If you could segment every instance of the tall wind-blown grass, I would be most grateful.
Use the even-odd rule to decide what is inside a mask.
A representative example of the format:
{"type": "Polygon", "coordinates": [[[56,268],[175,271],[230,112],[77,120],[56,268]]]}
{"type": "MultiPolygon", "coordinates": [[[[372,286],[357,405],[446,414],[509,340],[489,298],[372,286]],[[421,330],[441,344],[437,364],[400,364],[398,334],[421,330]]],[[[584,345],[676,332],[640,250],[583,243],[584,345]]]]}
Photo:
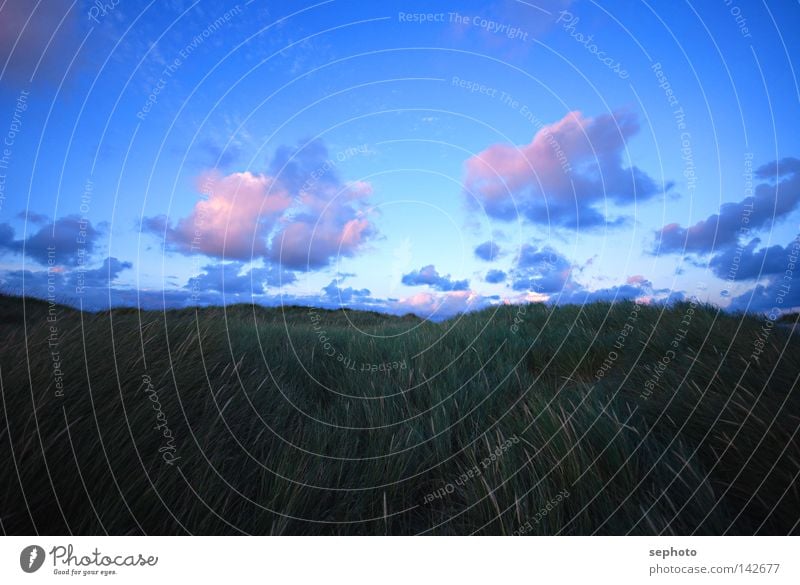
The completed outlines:
{"type": "Polygon", "coordinates": [[[667,308],[624,303],[553,307],[539,304],[493,308],[440,323],[354,311],[238,306],[151,312],[123,309],[91,314],[28,299],[1,297],[0,302],[0,383],[0,527],[5,533],[82,534],[517,534],[797,534],[800,509],[799,397],[800,345],[786,327],[685,302],[667,308]]]}

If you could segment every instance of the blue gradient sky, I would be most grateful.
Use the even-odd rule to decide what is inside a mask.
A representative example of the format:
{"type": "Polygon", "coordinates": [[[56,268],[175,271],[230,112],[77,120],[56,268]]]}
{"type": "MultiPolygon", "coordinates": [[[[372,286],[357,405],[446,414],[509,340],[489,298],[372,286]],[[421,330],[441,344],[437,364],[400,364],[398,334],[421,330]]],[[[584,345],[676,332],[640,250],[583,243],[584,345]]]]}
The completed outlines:
{"type": "Polygon", "coordinates": [[[735,309],[766,311],[800,306],[800,281],[791,266],[800,225],[800,95],[794,64],[799,54],[797,2],[742,3],[540,2],[427,2],[124,2],[101,11],[95,3],[47,0],[31,15],[31,2],[8,0],[0,11],[0,133],[9,141],[0,210],[0,283],[8,291],[47,297],[49,277],[59,299],[95,309],[113,303],[153,307],[247,301],[363,307],[440,316],[497,303],[539,300],[574,302],[605,298],[634,298],[647,302],[693,296],[735,309]],[[743,213],[751,187],[757,195],[750,230],[741,232],[743,213]],[[494,241],[498,254],[477,256],[475,248],[494,241]],[[558,149],[569,163],[569,173],[553,164],[558,149]],[[429,22],[408,22],[414,13],[432,15],[429,22]],[[189,241],[196,230],[202,242],[197,249],[189,241]],[[54,246],[54,259],[48,266],[47,247],[54,246]]]}

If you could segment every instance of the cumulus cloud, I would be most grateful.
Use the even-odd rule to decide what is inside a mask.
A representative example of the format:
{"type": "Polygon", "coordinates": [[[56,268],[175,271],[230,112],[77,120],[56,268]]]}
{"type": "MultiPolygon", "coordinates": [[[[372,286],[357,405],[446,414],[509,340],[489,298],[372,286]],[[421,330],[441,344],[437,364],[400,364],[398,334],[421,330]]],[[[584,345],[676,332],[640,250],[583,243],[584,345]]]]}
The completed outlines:
{"type": "MultiPolygon", "coordinates": [[[[556,304],[583,304],[597,302],[613,302],[627,300],[644,300],[648,301],[652,300],[653,290],[649,285],[644,285],[630,284],[626,284],[592,290],[580,288],[557,293],[549,299],[556,304]]],[[[657,291],[662,294],[669,291],[657,291]]]]}
{"type": "Polygon", "coordinates": [[[26,222],[33,224],[41,224],[49,222],[49,217],[43,214],[41,214],[28,210],[30,211],[23,211],[18,213],[16,217],[26,222]]]}
{"type": "Polygon", "coordinates": [[[25,239],[16,239],[13,227],[8,224],[0,224],[0,250],[26,256],[43,265],[52,260],[53,265],[66,266],[74,266],[78,264],[87,262],[87,257],[95,252],[100,231],[93,226],[91,222],[73,214],[43,225],[40,220],[36,222],[40,227],[25,239]]]}
{"type": "Polygon", "coordinates": [[[488,262],[493,261],[500,255],[500,248],[495,242],[490,240],[482,243],[477,246],[474,251],[475,255],[480,259],[488,262]]]}
{"type": "Polygon", "coordinates": [[[413,271],[402,276],[402,283],[408,286],[415,286],[426,285],[431,287],[440,291],[466,291],[469,287],[469,280],[453,280],[450,275],[440,275],[433,265],[427,265],[418,270],[413,271]]]}
{"type": "Polygon", "coordinates": [[[365,200],[372,194],[372,187],[366,182],[343,182],[336,171],[337,161],[330,157],[324,145],[317,141],[297,150],[279,148],[266,174],[236,173],[222,176],[210,172],[200,178],[200,191],[208,195],[196,203],[191,213],[173,224],[163,216],[146,218],[142,226],[143,230],[162,235],[167,249],[186,254],[202,254],[212,257],[240,260],[249,260],[261,257],[294,270],[307,270],[327,266],[337,257],[355,255],[375,232],[365,200]]]}
{"type": "Polygon", "coordinates": [[[422,292],[395,302],[390,305],[390,311],[397,314],[412,313],[423,318],[434,320],[442,320],[464,312],[482,309],[496,302],[497,297],[485,297],[469,290],[453,291],[442,294],[422,292]]]}
{"type": "Polygon", "coordinates": [[[545,302],[559,305],[570,304],[584,304],[598,302],[609,302],[632,301],[648,304],[656,303],[663,304],[670,304],[687,299],[687,295],[684,291],[667,288],[655,288],[651,281],[638,274],[628,278],[625,283],[595,289],[574,283],[559,292],[549,295],[545,302]]]}
{"type": "Polygon", "coordinates": [[[770,278],[766,283],[756,285],[753,289],[733,298],[728,308],[730,310],[769,313],[774,319],[783,311],[795,311],[800,309],[800,276],[796,273],[782,277],[770,278]]]}
{"type": "Polygon", "coordinates": [[[322,289],[324,296],[329,299],[337,301],[341,303],[348,303],[359,300],[365,300],[369,298],[371,294],[370,290],[365,288],[361,289],[356,289],[349,286],[345,288],[340,286],[341,280],[334,279],[327,286],[322,289]]]}
{"type": "Polygon", "coordinates": [[[785,158],[762,166],[753,173],[756,178],[766,181],[755,186],[754,194],[734,203],[725,203],[720,207],[720,211],[688,227],[683,227],[676,223],[666,225],[655,233],[654,249],[656,253],[692,253],[703,254],[731,246],[735,246],[740,239],[754,230],[769,228],[777,221],[785,217],[800,207],[800,160],[796,158],[785,158]]]}
{"type": "Polygon", "coordinates": [[[59,272],[43,270],[29,270],[9,270],[0,274],[0,288],[4,294],[20,295],[44,298],[48,298],[48,285],[52,286],[56,298],[64,302],[69,302],[62,297],[69,292],[65,284],[65,279],[63,274],[59,272]]]}
{"type": "Polygon", "coordinates": [[[80,298],[87,302],[84,306],[89,308],[105,298],[107,302],[109,287],[113,286],[120,273],[133,267],[132,263],[113,257],[106,257],[98,268],[55,266],[48,270],[9,270],[0,274],[0,285],[5,293],[16,294],[44,298],[55,297],[57,301],[78,305],[75,299],[80,298]]]}
{"type": "Polygon", "coordinates": [[[737,269],[728,272],[728,280],[763,279],[754,288],[732,299],[728,308],[734,310],[775,312],[800,308],[800,233],[786,246],[774,246],[754,250],[757,240],[750,242],[741,257],[737,269]]]}
{"type": "Polygon", "coordinates": [[[305,270],[324,267],[337,257],[352,256],[361,248],[362,244],[374,234],[374,226],[364,213],[356,212],[344,205],[333,208],[325,209],[321,217],[310,214],[301,214],[288,221],[273,238],[269,254],[271,260],[297,270],[305,270]]]}
{"type": "Polygon", "coordinates": [[[507,276],[512,290],[517,292],[508,299],[511,303],[530,302],[542,302],[556,304],[582,304],[600,301],[613,301],[628,300],[647,301],[670,298],[674,301],[674,293],[667,289],[654,289],[652,282],[642,275],[631,275],[621,284],[595,289],[591,283],[582,283],[575,279],[580,272],[575,264],[551,246],[545,245],[524,244],[520,249],[513,268],[507,276]]]}
{"type": "Polygon", "coordinates": [[[529,244],[524,244],[520,249],[515,266],[511,274],[512,288],[518,291],[531,291],[546,294],[560,292],[572,285],[571,277],[573,266],[569,260],[550,246],[539,247],[529,244]]]}
{"type": "Polygon", "coordinates": [[[186,217],[179,219],[173,228],[165,216],[145,218],[142,229],[162,235],[167,249],[187,254],[199,253],[214,257],[245,260],[264,255],[267,251],[266,239],[277,219],[293,204],[290,194],[270,176],[247,172],[235,173],[225,176],[212,172],[201,176],[198,183],[201,192],[206,196],[196,203],[191,213],[186,217]]]}
{"type": "Polygon", "coordinates": [[[101,266],[95,269],[83,270],[75,270],[67,274],[67,279],[70,285],[83,288],[88,287],[107,287],[116,280],[120,273],[133,267],[132,263],[128,261],[121,261],[115,257],[106,257],[101,266]]]}
{"type": "Polygon", "coordinates": [[[672,182],[662,187],[636,166],[626,167],[623,163],[627,140],[638,132],[639,126],[635,113],[620,111],[591,118],[575,110],[556,123],[541,126],[530,144],[519,146],[500,144],[493,145],[466,161],[464,187],[469,201],[492,217],[509,221],[520,215],[533,222],[566,227],[595,227],[606,223],[619,224],[623,219],[607,220],[601,208],[607,202],[623,205],[648,199],[671,188],[672,182]]]}
{"type": "Polygon", "coordinates": [[[645,286],[652,286],[652,283],[642,275],[631,275],[626,280],[626,285],[645,286]]]}
{"type": "Polygon", "coordinates": [[[789,310],[800,308],[800,279],[792,277],[789,281],[790,287],[782,288],[785,283],[778,281],[771,281],[765,284],[759,284],[749,291],[733,298],[727,309],[734,311],[759,312],[769,312],[773,317],[777,314],[772,310],[776,308],[789,310]],[[776,298],[781,298],[783,302],[780,307],[776,303],[776,298]],[[786,296],[779,297],[780,293],[786,296]]]}
{"type": "Polygon", "coordinates": [[[717,277],[731,281],[755,280],[765,276],[776,274],[785,271],[790,258],[796,253],[797,240],[785,246],[775,245],[765,248],[758,248],[761,239],[754,238],[747,244],[735,247],[728,247],[711,258],[709,266],[717,277]]]}
{"type": "Polygon", "coordinates": [[[295,274],[278,267],[270,265],[263,267],[253,267],[246,271],[246,262],[234,261],[209,264],[203,267],[203,272],[199,275],[190,279],[185,288],[198,292],[216,292],[234,295],[245,294],[259,295],[265,292],[265,287],[277,287],[293,283],[296,279],[295,274]]]}
{"type": "Polygon", "coordinates": [[[495,284],[504,282],[508,276],[503,270],[493,269],[488,271],[485,277],[485,281],[489,283],[495,284]]]}

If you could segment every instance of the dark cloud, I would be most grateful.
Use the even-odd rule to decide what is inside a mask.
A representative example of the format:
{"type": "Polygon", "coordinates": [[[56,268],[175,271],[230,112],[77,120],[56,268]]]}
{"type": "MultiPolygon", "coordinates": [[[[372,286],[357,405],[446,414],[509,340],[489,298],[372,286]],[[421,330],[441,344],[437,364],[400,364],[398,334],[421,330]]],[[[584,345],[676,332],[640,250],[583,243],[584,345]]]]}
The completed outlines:
{"type": "Polygon", "coordinates": [[[332,280],[331,283],[322,289],[325,297],[332,300],[338,301],[342,303],[348,303],[355,300],[361,300],[369,298],[371,294],[370,289],[355,289],[351,287],[343,288],[339,286],[342,281],[332,280]]]}
{"type": "Polygon", "coordinates": [[[17,214],[18,218],[29,223],[38,224],[42,224],[48,222],[49,219],[48,216],[30,211],[22,211],[17,214]]]}
{"type": "Polygon", "coordinates": [[[163,235],[169,228],[169,218],[165,215],[156,215],[158,216],[144,217],[141,222],[141,232],[149,232],[154,234],[163,235]]]}
{"type": "Polygon", "coordinates": [[[571,284],[572,265],[567,258],[549,246],[539,247],[529,244],[524,244],[521,248],[514,268],[511,275],[513,289],[519,291],[530,291],[544,294],[548,294],[562,291],[571,284]]]}
{"type": "Polygon", "coordinates": [[[728,248],[712,257],[709,264],[714,274],[723,279],[731,281],[754,280],[767,276],[783,272],[786,268],[790,257],[796,254],[796,240],[785,247],[780,245],[774,245],[767,248],[757,248],[761,239],[755,238],[747,244],[728,248]]]}
{"type": "Polygon", "coordinates": [[[266,287],[277,287],[293,283],[296,279],[295,274],[275,266],[257,267],[245,271],[246,263],[237,261],[209,264],[203,267],[203,273],[190,279],[184,288],[195,291],[195,294],[212,292],[230,295],[260,295],[264,293],[266,287]]]}
{"type": "Polygon", "coordinates": [[[127,261],[121,261],[115,257],[109,257],[103,260],[102,266],[95,269],[85,270],[75,269],[66,274],[65,278],[69,286],[79,287],[107,287],[115,280],[122,271],[132,268],[133,264],[127,261]]]}
{"type": "Polygon", "coordinates": [[[752,289],[732,299],[728,308],[732,310],[753,311],[761,311],[788,310],[800,308],[800,233],[795,239],[784,247],[776,246],[754,250],[757,240],[752,241],[747,247],[746,252],[742,253],[736,273],[737,278],[730,278],[734,274],[725,273],[729,280],[763,279],[765,281],[758,284],[752,289]]]}
{"type": "Polygon", "coordinates": [[[109,291],[119,290],[112,285],[122,271],[132,268],[132,263],[123,261],[113,257],[106,257],[98,268],[73,267],[69,268],[59,267],[37,270],[10,270],[0,274],[0,287],[4,293],[30,296],[40,298],[53,298],[58,302],[78,307],[82,305],[89,309],[108,304],[109,291]]]}
{"type": "Polygon", "coordinates": [[[477,257],[485,261],[493,261],[500,255],[500,249],[497,244],[490,240],[482,243],[475,248],[474,252],[477,257]]]}
{"type": "Polygon", "coordinates": [[[732,299],[731,303],[727,308],[735,311],[758,312],[770,313],[775,318],[781,311],[800,310],[800,275],[795,274],[772,278],[766,284],[759,284],[749,291],[732,299]]]}
{"type": "Polygon", "coordinates": [[[507,279],[507,274],[501,270],[493,269],[488,271],[485,277],[486,282],[495,284],[503,282],[507,279]]]}
{"type": "Polygon", "coordinates": [[[649,295],[652,291],[647,287],[628,284],[616,286],[590,291],[582,288],[558,293],[552,296],[550,301],[559,304],[583,304],[597,302],[610,302],[628,300],[636,300],[649,295]]]}
{"type": "Polygon", "coordinates": [[[88,221],[77,216],[71,215],[42,226],[25,239],[15,239],[15,231],[9,224],[0,224],[0,249],[17,254],[22,254],[46,266],[51,259],[54,265],[65,266],[74,266],[86,262],[88,257],[92,255],[97,247],[97,242],[100,232],[88,221]]]}
{"type": "Polygon", "coordinates": [[[560,121],[547,125],[538,122],[539,129],[530,144],[519,146],[496,144],[467,160],[464,187],[469,201],[490,216],[510,221],[521,215],[532,222],[572,228],[589,228],[604,225],[620,225],[626,222],[625,218],[607,219],[602,209],[608,203],[623,205],[648,199],[671,189],[672,183],[662,186],[637,167],[624,167],[627,140],[639,131],[638,120],[633,112],[620,111],[591,118],[583,116],[580,112],[570,112],[560,121]]]}
{"type": "Polygon", "coordinates": [[[685,228],[676,223],[668,224],[655,233],[654,252],[659,253],[691,253],[704,254],[736,245],[741,237],[746,237],[751,231],[771,228],[775,222],[781,220],[800,206],[800,160],[793,158],[785,158],[762,166],[755,171],[754,177],[767,181],[757,185],[754,190],[754,195],[734,203],[726,203],[721,206],[719,213],[711,215],[691,226],[685,228]]]}
{"type": "Polygon", "coordinates": [[[10,270],[0,274],[0,289],[5,294],[48,298],[48,287],[52,287],[53,295],[60,301],[69,302],[68,294],[73,291],[66,286],[64,274],[52,271],[48,274],[48,270],[10,270]]]}
{"type": "Polygon", "coordinates": [[[0,249],[17,251],[15,243],[15,232],[12,226],[5,224],[0,224],[0,249]]]}
{"type": "Polygon", "coordinates": [[[339,190],[341,183],[335,161],[329,155],[328,149],[321,140],[314,140],[300,148],[285,145],[277,148],[268,167],[268,174],[277,177],[288,190],[294,193],[299,193],[312,187],[322,190],[339,190]]]}
{"type": "Polygon", "coordinates": [[[635,275],[628,278],[624,284],[616,285],[599,289],[590,290],[574,283],[564,289],[550,296],[548,302],[555,304],[584,304],[598,302],[606,302],[635,301],[648,303],[669,305],[687,299],[686,292],[678,290],[672,290],[667,288],[655,289],[652,282],[639,275],[635,275]]]}
{"type": "Polygon", "coordinates": [[[402,276],[402,283],[408,286],[415,286],[426,285],[440,291],[465,291],[469,289],[469,280],[452,280],[450,275],[440,275],[433,265],[427,265],[418,270],[413,271],[402,276]]]}

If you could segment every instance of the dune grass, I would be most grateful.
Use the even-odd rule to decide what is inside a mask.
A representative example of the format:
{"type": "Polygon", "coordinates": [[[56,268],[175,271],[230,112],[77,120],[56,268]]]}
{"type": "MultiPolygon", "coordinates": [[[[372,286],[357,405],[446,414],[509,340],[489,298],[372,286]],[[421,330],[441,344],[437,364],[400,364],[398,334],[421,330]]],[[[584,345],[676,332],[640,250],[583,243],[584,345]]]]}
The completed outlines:
{"type": "Polygon", "coordinates": [[[82,534],[629,534],[797,534],[800,514],[797,375],[800,371],[800,345],[786,327],[765,328],[760,320],[683,302],[667,308],[620,303],[579,306],[501,306],[440,323],[355,311],[239,306],[148,312],[126,309],[90,314],[29,299],[0,296],[0,320],[2,400],[0,404],[1,527],[5,533],[82,534]]]}

